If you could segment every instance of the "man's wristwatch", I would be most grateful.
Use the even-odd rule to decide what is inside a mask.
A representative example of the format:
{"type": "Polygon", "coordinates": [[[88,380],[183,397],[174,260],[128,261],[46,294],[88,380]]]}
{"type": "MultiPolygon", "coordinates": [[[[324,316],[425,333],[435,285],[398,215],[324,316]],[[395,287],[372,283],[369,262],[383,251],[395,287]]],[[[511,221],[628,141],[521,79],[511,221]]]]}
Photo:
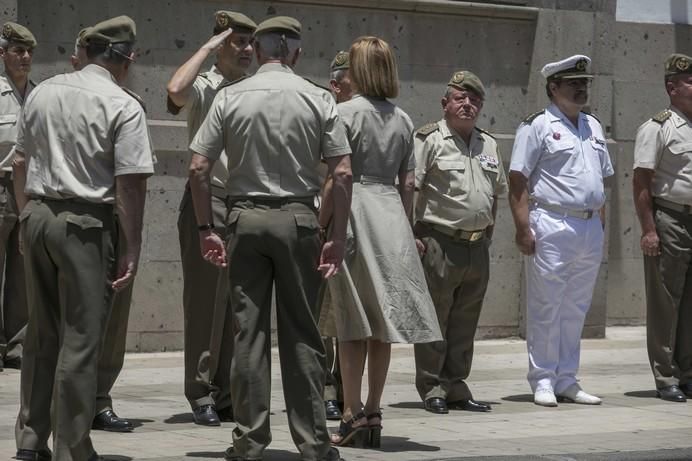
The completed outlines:
{"type": "Polygon", "coordinates": [[[209,224],[199,225],[198,227],[198,231],[200,231],[200,232],[214,229],[215,227],[213,223],[207,223],[209,224]]]}

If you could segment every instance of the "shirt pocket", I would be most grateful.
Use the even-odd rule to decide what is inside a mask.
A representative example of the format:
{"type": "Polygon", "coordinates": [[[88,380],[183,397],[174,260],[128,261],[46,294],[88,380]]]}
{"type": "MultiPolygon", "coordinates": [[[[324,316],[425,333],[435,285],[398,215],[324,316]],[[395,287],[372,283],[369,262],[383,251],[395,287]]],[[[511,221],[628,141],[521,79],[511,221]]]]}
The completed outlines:
{"type": "Polygon", "coordinates": [[[456,160],[436,160],[436,166],[439,171],[439,184],[441,189],[440,192],[454,195],[464,189],[465,189],[465,181],[466,163],[465,159],[460,159],[456,160]]]}
{"type": "Polygon", "coordinates": [[[692,142],[684,142],[682,143],[676,143],[668,146],[668,151],[672,154],[670,158],[671,165],[670,170],[674,172],[688,173],[692,172],[692,142]]]}
{"type": "Polygon", "coordinates": [[[12,114],[6,114],[0,115],[0,144],[13,144],[16,142],[17,132],[16,128],[17,120],[17,114],[16,113],[12,114]]]}

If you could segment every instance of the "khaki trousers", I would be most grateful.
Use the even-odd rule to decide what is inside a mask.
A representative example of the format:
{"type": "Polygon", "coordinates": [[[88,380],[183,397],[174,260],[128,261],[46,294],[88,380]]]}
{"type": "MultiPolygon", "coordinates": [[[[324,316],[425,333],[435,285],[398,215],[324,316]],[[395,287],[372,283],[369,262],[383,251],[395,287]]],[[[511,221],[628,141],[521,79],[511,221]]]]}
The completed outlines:
{"type": "MultiPolygon", "coordinates": [[[[100,358],[99,357],[96,403],[95,415],[113,409],[112,399],[110,393],[123,367],[126,345],[128,322],[134,284],[134,280],[128,287],[114,294],[112,306],[100,358]]],[[[125,245],[124,234],[120,233],[120,237],[115,251],[119,258],[125,253],[125,245]]]]}
{"type": "Polygon", "coordinates": [[[19,229],[17,215],[17,207],[13,189],[13,183],[6,172],[4,177],[0,178],[0,285],[2,292],[0,311],[0,369],[3,361],[22,359],[22,345],[26,330],[26,325],[28,317],[23,259],[19,252],[19,229]]]}
{"type": "Polygon", "coordinates": [[[692,382],[692,216],[660,208],[655,211],[656,229],[660,239],[661,255],[657,257],[644,257],[647,306],[647,345],[650,364],[657,388],[692,382]]]}
{"type": "Polygon", "coordinates": [[[46,450],[49,434],[53,435],[53,459],[64,461],[84,461],[93,456],[94,451],[89,434],[95,411],[98,363],[112,300],[111,282],[115,271],[113,240],[116,232],[112,206],[81,203],[73,201],[31,200],[21,215],[29,312],[21,378],[20,410],[15,430],[17,449],[46,450]]]}
{"type": "Polygon", "coordinates": [[[325,374],[325,356],[324,347],[316,324],[318,316],[318,294],[322,278],[317,270],[320,248],[316,213],[310,204],[277,200],[236,201],[231,207],[227,223],[230,237],[228,247],[231,300],[236,328],[235,345],[231,377],[233,403],[237,425],[233,433],[234,450],[247,459],[260,459],[271,438],[269,421],[271,382],[271,306],[272,284],[275,283],[277,299],[277,331],[282,379],[290,432],[303,460],[318,460],[325,456],[330,446],[326,425],[323,393],[325,374]]]}
{"type": "MultiPolygon", "coordinates": [[[[217,301],[217,292],[228,285],[217,283],[223,272],[202,258],[199,243],[199,234],[190,190],[187,186],[180,205],[178,226],[183,274],[184,352],[184,393],[193,409],[203,405],[215,405],[219,410],[231,406],[230,393],[230,360],[233,354],[232,332],[223,333],[227,328],[232,329],[232,325],[227,325],[225,295],[217,301]]],[[[212,208],[215,224],[220,235],[225,236],[226,203],[221,199],[212,195],[212,208]]]]}
{"type": "Polygon", "coordinates": [[[471,392],[465,382],[470,373],[473,358],[474,338],[489,277],[489,240],[482,239],[475,242],[457,241],[432,229],[422,239],[427,249],[422,261],[429,289],[435,306],[440,327],[444,341],[414,345],[416,368],[416,387],[422,400],[433,398],[441,398],[451,402],[472,398],[471,392]]]}

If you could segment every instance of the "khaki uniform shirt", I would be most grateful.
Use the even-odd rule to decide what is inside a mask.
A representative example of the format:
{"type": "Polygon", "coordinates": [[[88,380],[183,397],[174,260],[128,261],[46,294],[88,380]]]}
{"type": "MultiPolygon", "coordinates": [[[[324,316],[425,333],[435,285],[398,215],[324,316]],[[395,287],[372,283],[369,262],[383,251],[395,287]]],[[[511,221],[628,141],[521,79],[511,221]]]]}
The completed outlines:
{"type": "Polygon", "coordinates": [[[290,67],[277,63],[268,63],[261,66],[255,75],[231,86],[223,88],[217,95],[207,116],[190,146],[191,150],[216,161],[224,149],[228,157],[229,178],[226,192],[231,196],[280,197],[313,197],[320,189],[318,170],[320,159],[351,154],[344,127],[337,113],[336,105],[329,92],[294,74],[290,67]]]}
{"type": "Polygon", "coordinates": [[[408,115],[402,110],[387,100],[382,100],[356,95],[352,99],[337,106],[338,111],[348,132],[352,155],[351,161],[354,178],[365,176],[370,177],[374,180],[379,178],[385,183],[394,184],[395,177],[401,172],[406,172],[415,169],[415,158],[413,154],[413,125],[408,115]]]}
{"type": "Polygon", "coordinates": [[[27,99],[19,120],[16,150],[25,154],[27,163],[27,180],[25,190],[28,195],[62,199],[77,198],[96,203],[113,203],[115,198],[115,176],[131,174],[152,174],[154,169],[144,110],[138,102],[118,85],[107,70],[92,63],[80,71],[55,76],[38,85],[27,99]]]}
{"type": "Polygon", "coordinates": [[[651,119],[640,126],[637,132],[634,153],[634,168],[643,168],[655,170],[651,192],[654,197],[659,197],[683,205],[692,205],[692,126],[689,120],[675,108],[671,107],[669,117],[661,123],[651,119]]]}
{"type": "MultiPolygon", "coordinates": [[[[212,66],[210,70],[197,76],[192,88],[188,103],[186,104],[187,112],[188,142],[192,141],[207,114],[218,91],[224,86],[229,84],[230,82],[224,78],[216,66],[212,66]]],[[[228,176],[228,172],[226,166],[227,162],[225,152],[221,152],[218,162],[213,165],[211,173],[211,185],[224,189],[228,176]]],[[[181,108],[171,105],[169,100],[169,111],[177,115],[181,108]]]]}
{"type": "Polygon", "coordinates": [[[0,170],[10,172],[12,171],[12,152],[14,148],[17,136],[17,120],[20,111],[25,99],[30,93],[35,86],[30,80],[27,84],[26,94],[23,98],[9,77],[3,72],[0,76],[0,170]]]}
{"type": "Polygon", "coordinates": [[[493,224],[492,208],[495,197],[507,192],[507,181],[496,141],[489,135],[477,129],[473,132],[469,147],[459,135],[452,131],[444,119],[437,122],[438,129],[425,136],[419,133],[415,140],[416,174],[416,186],[419,191],[415,212],[416,220],[467,231],[481,230],[493,224]]]}

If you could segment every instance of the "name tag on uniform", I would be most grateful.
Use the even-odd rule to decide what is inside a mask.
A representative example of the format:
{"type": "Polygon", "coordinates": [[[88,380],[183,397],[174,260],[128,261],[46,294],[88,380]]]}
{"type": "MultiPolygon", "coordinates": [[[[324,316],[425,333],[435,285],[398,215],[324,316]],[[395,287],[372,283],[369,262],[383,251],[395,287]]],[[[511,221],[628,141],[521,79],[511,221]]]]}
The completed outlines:
{"type": "Polygon", "coordinates": [[[499,162],[497,158],[483,154],[478,156],[478,159],[480,163],[482,168],[486,168],[498,170],[499,162]]]}

